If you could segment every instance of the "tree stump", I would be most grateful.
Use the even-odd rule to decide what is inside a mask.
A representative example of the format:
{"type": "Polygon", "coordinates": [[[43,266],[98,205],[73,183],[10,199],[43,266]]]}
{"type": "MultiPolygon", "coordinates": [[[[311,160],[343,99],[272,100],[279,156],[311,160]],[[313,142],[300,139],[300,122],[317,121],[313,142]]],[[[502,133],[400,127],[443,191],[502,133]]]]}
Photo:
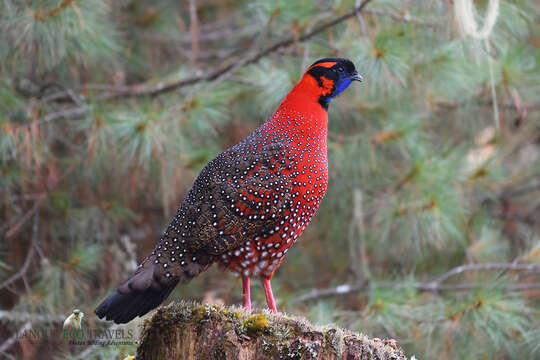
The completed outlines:
{"type": "Polygon", "coordinates": [[[205,359],[227,360],[314,359],[323,360],[332,359],[363,360],[378,359],[407,360],[405,356],[394,340],[370,339],[366,336],[335,327],[320,327],[309,324],[307,320],[282,314],[274,315],[267,312],[247,314],[242,308],[180,302],[158,309],[152,317],[145,322],[136,358],[148,360],[155,359],[205,359]]]}

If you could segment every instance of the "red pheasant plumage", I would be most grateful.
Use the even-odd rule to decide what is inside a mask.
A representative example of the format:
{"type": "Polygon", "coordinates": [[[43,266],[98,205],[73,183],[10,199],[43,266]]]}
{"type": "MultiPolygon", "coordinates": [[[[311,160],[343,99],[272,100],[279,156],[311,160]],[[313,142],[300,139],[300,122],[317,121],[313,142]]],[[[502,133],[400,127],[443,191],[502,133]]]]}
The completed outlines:
{"type": "Polygon", "coordinates": [[[203,169],[153,252],[142,262],[134,273],[98,306],[96,314],[119,323],[126,322],[155,308],[167,297],[178,282],[187,282],[216,261],[243,278],[244,306],[250,309],[249,279],[256,276],[262,279],[269,308],[277,312],[270,285],[270,280],[289,249],[304,231],[321,202],[326,190],[328,175],[327,152],[327,109],[329,101],[343,90],[354,80],[362,80],[351,61],[344,59],[322,59],[313,64],[282,102],[277,110],[267,121],[244,140],[216,157],[203,169]]]}

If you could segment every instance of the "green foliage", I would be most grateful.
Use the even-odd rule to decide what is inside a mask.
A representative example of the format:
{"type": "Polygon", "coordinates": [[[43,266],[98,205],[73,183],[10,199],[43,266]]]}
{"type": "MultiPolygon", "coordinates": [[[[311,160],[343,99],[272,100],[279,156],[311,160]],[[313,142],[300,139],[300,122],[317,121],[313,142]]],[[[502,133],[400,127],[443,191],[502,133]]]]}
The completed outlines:
{"type": "MultiPolygon", "coordinates": [[[[336,56],[351,58],[365,79],[335,99],[329,109],[329,189],[318,213],[298,244],[292,248],[273,282],[280,309],[308,316],[319,324],[336,322],[375,337],[395,337],[408,354],[423,358],[531,358],[539,352],[538,271],[491,269],[463,271],[437,283],[438,277],[463,264],[540,264],[539,188],[540,168],[538,95],[540,91],[539,5],[529,0],[500,1],[500,14],[487,43],[458,33],[452,2],[373,0],[365,13],[346,19],[301,42],[299,36],[353,9],[355,0],[327,2],[266,0],[229,2],[34,0],[0,2],[0,285],[21,270],[27,256],[31,255],[26,271],[9,286],[0,288],[3,309],[32,314],[32,327],[42,326],[34,315],[51,314],[61,317],[80,307],[88,324],[99,327],[91,311],[109,290],[125,278],[152,247],[202,167],[219,152],[240,140],[270,116],[285,94],[299,80],[307,66],[318,58],[336,56]],[[291,35],[296,40],[290,47],[280,48],[251,63],[213,78],[166,90],[173,83],[227,68],[291,35]],[[310,290],[346,284],[368,284],[356,291],[300,302],[292,300],[310,290]],[[435,283],[442,288],[428,292],[426,285],[435,283]],[[190,3],[197,5],[197,20],[190,11],[190,3]],[[139,95],[144,89],[158,89],[150,95],[139,95]],[[493,99],[500,117],[494,120],[493,99]]],[[[172,298],[212,299],[240,303],[240,282],[216,267],[174,293],[172,298]]],[[[134,354],[134,345],[89,348],[90,357],[105,358],[134,354]]],[[[63,344],[42,356],[73,359],[84,349],[63,344]]],[[[482,24],[487,1],[475,1],[478,24],[482,24]]],[[[255,306],[265,304],[261,286],[253,284],[255,306]]],[[[23,324],[0,321],[2,333],[12,333],[23,324]]],[[[22,351],[15,344],[7,352],[17,357],[22,351]]]]}
{"type": "MultiPolygon", "coordinates": [[[[272,69],[273,65],[270,61],[264,60],[258,64],[248,67],[244,72],[245,75],[255,79],[257,82],[258,91],[256,93],[256,100],[251,99],[247,100],[255,107],[254,111],[262,111],[266,114],[271,114],[282,99],[284,94],[286,94],[299,79],[297,68],[294,75],[285,67],[281,67],[277,69],[272,69]],[[297,76],[296,82],[291,77],[291,76],[297,76]],[[267,75],[271,72],[271,76],[267,75]]],[[[249,92],[253,96],[251,88],[249,92]]]]}
{"type": "Polygon", "coordinates": [[[290,28],[307,26],[305,25],[312,21],[313,15],[316,9],[316,2],[306,0],[294,1],[279,0],[273,1],[258,0],[250,3],[250,8],[256,17],[258,17],[261,23],[275,28],[277,33],[283,32],[285,30],[293,30],[290,28]]]}
{"type": "Polygon", "coordinates": [[[0,18],[7,46],[0,47],[3,66],[20,71],[52,71],[56,68],[66,66],[70,61],[82,66],[103,64],[102,61],[113,61],[115,46],[115,32],[111,23],[102,21],[109,15],[110,9],[108,2],[72,1],[64,1],[60,3],[56,1],[34,1],[4,2],[0,18]]]}

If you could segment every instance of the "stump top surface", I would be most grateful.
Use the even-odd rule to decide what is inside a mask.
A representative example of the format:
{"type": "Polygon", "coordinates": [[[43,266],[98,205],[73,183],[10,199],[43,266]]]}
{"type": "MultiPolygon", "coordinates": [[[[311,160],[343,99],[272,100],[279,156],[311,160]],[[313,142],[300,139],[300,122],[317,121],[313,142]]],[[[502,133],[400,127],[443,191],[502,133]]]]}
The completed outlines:
{"type": "Polygon", "coordinates": [[[274,359],[345,359],[349,360],[362,359],[392,359],[398,360],[407,359],[394,340],[371,339],[364,335],[334,326],[318,326],[310,324],[305,318],[279,313],[275,315],[265,310],[248,313],[243,308],[185,302],[176,302],[158,309],[150,319],[146,321],[137,354],[137,359],[221,359],[225,360],[274,359]]]}

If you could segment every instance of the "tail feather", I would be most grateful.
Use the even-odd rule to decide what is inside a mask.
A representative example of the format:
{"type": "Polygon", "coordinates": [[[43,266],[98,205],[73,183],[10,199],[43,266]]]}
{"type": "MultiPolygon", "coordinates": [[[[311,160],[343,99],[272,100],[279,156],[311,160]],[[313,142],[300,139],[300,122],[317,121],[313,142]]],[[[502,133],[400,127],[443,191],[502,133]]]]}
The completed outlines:
{"type": "Polygon", "coordinates": [[[112,292],[95,310],[96,315],[100,318],[104,318],[107,320],[113,320],[116,324],[126,323],[138,316],[142,316],[162,303],[167,298],[174,288],[174,286],[171,286],[159,292],[154,291],[138,292],[133,292],[125,294],[121,294],[117,289],[112,292]]]}
{"type": "Polygon", "coordinates": [[[110,294],[95,310],[96,315],[100,318],[113,321],[118,324],[122,323],[126,323],[138,316],[142,316],[162,303],[170,294],[175,287],[178,281],[163,281],[154,270],[153,266],[146,268],[142,268],[136,272],[125,282],[110,294]]]}

